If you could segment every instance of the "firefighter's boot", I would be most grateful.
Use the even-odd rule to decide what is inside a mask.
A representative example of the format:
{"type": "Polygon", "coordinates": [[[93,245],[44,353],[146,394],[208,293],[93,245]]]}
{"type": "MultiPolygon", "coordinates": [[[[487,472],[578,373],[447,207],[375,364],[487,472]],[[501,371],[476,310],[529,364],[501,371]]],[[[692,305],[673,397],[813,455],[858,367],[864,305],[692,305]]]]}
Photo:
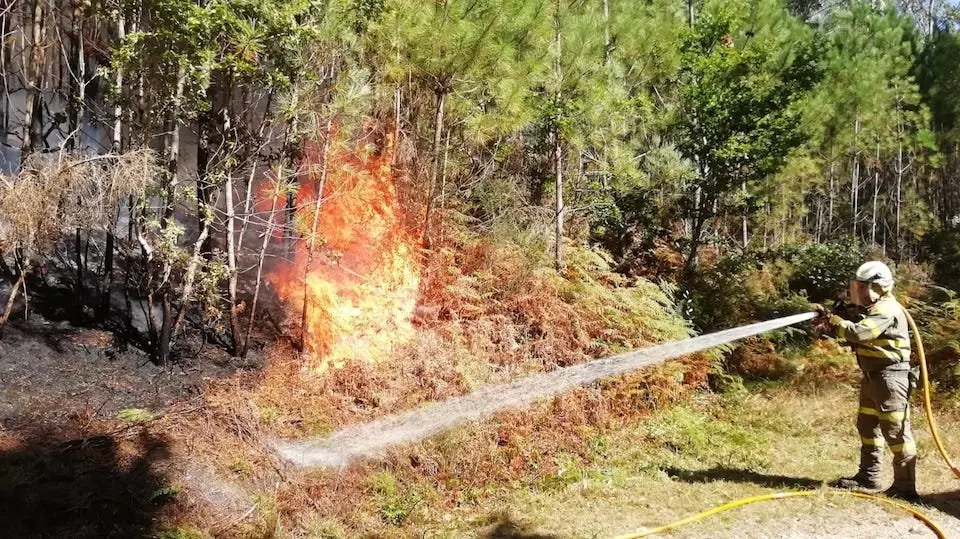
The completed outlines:
{"type": "Polygon", "coordinates": [[[853,476],[839,479],[829,485],[834,488],[867,492],[876,492],[882,489],[881,480],[881,467],[883,452],[883,439],[863,438],[863,444],[861,445],[860,466],[857,474],[853,476]]]}
{"type": "Polygon", "coordinates": [[[884,492],[886,496],[903,500],[909,502],[915,503],[920,501],[920,497],[917,492],[916,487],[916,470],[917,456],[913,454],[904,457],[900,459],[895,458],[894,467],[894,481],[892,486],[884,492]]]}
{"type": "Polygon", "coordinates": [[[869,478],[859,473],[852,477],[840,478],[829,485],[833,488],[870,493],[878,492],[882,488],[878,480],[869,478]]]}

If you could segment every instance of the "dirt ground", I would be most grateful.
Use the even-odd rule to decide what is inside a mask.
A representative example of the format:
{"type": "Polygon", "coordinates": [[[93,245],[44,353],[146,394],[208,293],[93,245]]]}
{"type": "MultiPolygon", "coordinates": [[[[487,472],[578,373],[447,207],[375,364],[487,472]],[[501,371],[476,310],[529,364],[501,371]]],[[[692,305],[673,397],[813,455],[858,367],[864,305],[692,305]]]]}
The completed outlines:
{"type": "Polygon", "coordinates": [[[44,430],[74,424],[116,418],[121,411],[135,408],[157,413],[174,404],[184,404],[199,397],[204,383],[232,375],[237,369],[229,364],[229,358],[219,357],[211,345],[200,351],[197,358],[183,357],[171,365],[160,367],[153,364],[145,353],[135,347],[118,345],[109,332],[86,329],[77,329],[64,322],[53,322],[34,316],[27,322],[19,321],[6,328],[0,343],[0,431],[44,430]]]}
{"type": "Polygon", "coordinates": [[[148,425],[174,410],[180,415],[202,406],[201,389],[209,381],[226,378],[238,371],[227,359],[200,349],[197,359],[189,356],[164,367],[155,366],[141,350],[117,344],[108,332],[76,328],[35,316],[29,321],[16,321],[5,329],[0,348],[0,537],[47,538],[153,537],[163,527],[160,523],[174,508],[174,501],[186,480],[199,477],[204,485],[217,485],[202,479],[206,472],[201,468],[191,469],[172,455],[172,441],[165,433],[152,430],[148,425]]]}
{"type": "MultiPolygon", "coordinates": [[[[425,509],[417,519],[397,528],[383,527],[384,537],[467,537],[538,538],[611,537],[664,524],[741,497],[784,490],[823,489],[814,497],[762,503],[738,509],[671,532],[669,537],[708,538],[818,538],[933,537],[923,524],[900,510],[833,495],[822,484],[854,470],[857,448],[852,419],[856,407],[854,386],[839,383],[816,389],[760,386],[734,394],[702,394],[687,403],[659,411],[648,419],[597,440],[598,456],[589,466],[561,466],[556,477],[493,487],[476,501],[453,507],[425,509]]],[[[132,346],[123,351],[104,333],[36,319],[9,328],[0,343],[0,512],[0,537],[219,537],[230,524],[258,517],[266,503],[240,479],[244,470],[229,475],[205,465],[203,459],[184,459],[190,441],[167,439],[161,429],[149,429],[137,419],[117,419],[121,412],[143,408],[150,417],[202,407],[204,384],[232,377],[239,369],[226,358],[201,354],[160,368],[132,346]],[[198,535],[162,535],[166,522],[201,504],[220,508],[224,522],[196,522],[198,535]]],[[[919,482],[923,510],[951,537],[960,537],[960,480],[955,479],[937,455],[919,412],[915,424],[921,455],[919,482]]],[[[954,416],[940,417],[949,447],[960,448],[960,424],[954,416]]],[[[278,537],[326,537],[275,524],[271,533],[278,537]]],[[[361,536],[342,529],[330,537],[361,536]]]]}

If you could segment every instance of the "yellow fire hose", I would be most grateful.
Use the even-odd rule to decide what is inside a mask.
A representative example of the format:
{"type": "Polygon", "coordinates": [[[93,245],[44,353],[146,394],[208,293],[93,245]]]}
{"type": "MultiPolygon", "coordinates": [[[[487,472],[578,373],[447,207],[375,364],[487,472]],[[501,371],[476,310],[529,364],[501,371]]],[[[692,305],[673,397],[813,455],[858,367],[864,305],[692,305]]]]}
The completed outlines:
{"type": "MultiPolygon", "coordinates": [[[[797,497],[805,497],[820,494],[823,490],[806,490],[802,491],[779,492],[749,497],[729,502],[692,516],[650,529],[618,536],[614,539],[633,539],[652,536],[695,522],[699,521],[720,513],[753,503],[797,497]]],[[[919,330],[909,312],[903,309],[909,326],[915,338],[921,374],[924,410],[928,425],[938,451],[955,476],[960,480],[960,470],[955,466],[946,450],[933,415],[927,366],[925,352],[919,330]]],[[[940,539],[946,539],[946,534],[927,515],[908,504],[896,501],[885,497],[852,491],[833,491],[832,494],[857,498],[890,505],[909,513],[922,522],[940,539]]]]}

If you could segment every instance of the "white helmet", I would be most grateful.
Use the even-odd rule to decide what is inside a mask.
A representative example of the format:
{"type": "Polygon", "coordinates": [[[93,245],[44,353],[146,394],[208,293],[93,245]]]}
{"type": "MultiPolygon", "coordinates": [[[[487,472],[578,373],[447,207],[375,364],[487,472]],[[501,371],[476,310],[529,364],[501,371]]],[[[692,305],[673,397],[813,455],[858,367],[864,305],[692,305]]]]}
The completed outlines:
{"type": "Polygon", "coordinates": [[[892,289],[894,282],[893,276],[889,267],[881,261],[870,261],[861,265],[857,270],[855,274],[855,279],[860,282],[875,284],[885,290],[892,289]]]}
{"type": "Polygon", "coordinates": [[[892,291],[894,280],[891,271],[887,265],[878,261],[870,261],[862,265],[857,269],[854,280],[849,283],[849,293],[852,304],[865,307],[871,305],[892,291]]]}

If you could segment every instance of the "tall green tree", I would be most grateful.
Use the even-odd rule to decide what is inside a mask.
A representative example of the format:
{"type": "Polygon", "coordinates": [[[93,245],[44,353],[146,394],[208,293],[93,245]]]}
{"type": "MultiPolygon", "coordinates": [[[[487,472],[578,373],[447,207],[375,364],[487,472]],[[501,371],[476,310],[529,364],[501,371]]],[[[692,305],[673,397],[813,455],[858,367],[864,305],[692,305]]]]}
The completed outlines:
{"type": "Polygon", "coordinates": [[[768,181],[783,167],[789,154],[803,142],[805,136],[800,127],[800,110],[798,103],[819,78],[816,50],[811,40],[798,39],[801,35],[787,35],[762,32],[749,26],[749,5],[734,3],[718,3],[703,12],[682,47],[682,62],[679,79],[680,113],[675,127],[680,151],[694,163],[696,176],[690,187],[689,215],[691,224],[684,271],[689,275],[696,267],[706,227],[715,218],[728,210],[731,202],[730,194],[743,186],[768,181]]]}

